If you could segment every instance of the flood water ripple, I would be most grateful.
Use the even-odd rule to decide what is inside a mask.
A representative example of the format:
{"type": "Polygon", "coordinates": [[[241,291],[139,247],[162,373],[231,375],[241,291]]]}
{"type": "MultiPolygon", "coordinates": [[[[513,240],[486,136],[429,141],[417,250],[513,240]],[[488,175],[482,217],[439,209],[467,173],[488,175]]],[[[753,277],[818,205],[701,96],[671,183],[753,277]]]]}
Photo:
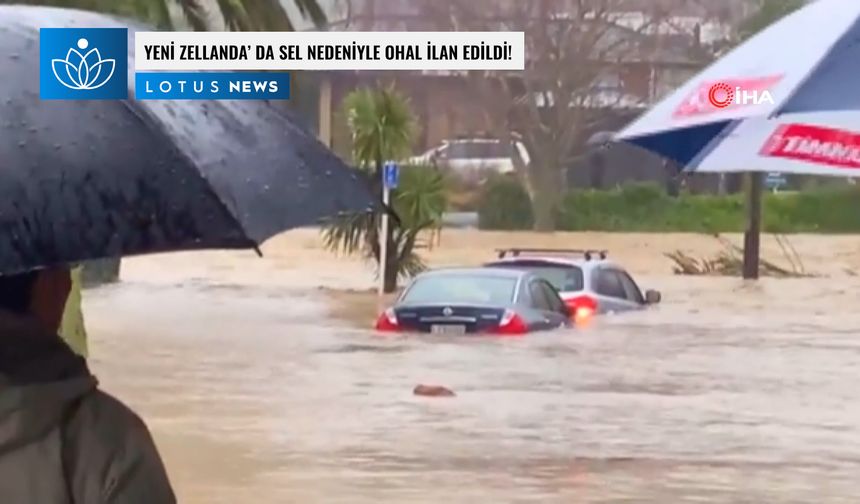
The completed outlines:
{"type": "Polygon", "coordinates": [[[860,501],[856,477],[860,468],[860,319],[845,292],[857,292],[857,280],[804,280],[802,293],[793,281],[767,281],[755,288],[662,277],[652,280],[663,287],[665,304],[648,312],[607,317],[587,328],[510,340],[409,337],[385,338],[331,321],[327,300],[314,290],[208,284],[205,280],[164,285],[131,282],[87,293],[86,311],[93,338],[93,366],[106,387],[140,410],[153,429],[183,503],[193,503],[464,503],[487,502],[678,503],[854,503],[860,501]],[[430,399],[411,396],[417,383],[443,384],[458,392],[456,398],[430,399]]]}

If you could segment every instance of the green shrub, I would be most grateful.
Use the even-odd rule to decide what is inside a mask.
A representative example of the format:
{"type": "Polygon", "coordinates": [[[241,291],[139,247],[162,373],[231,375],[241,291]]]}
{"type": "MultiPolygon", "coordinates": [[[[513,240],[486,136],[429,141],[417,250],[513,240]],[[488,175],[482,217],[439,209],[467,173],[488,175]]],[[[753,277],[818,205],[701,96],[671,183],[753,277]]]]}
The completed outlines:
{"type": "Polygon", "coordinates": [[[667,210],[664,224],[653,231],[702,232],[706,233],[727,232],[741,232],[745,226],[745,204],[742,195],[726,195],[728,196],[682,194],[675,200],[673,205],[667,210]]]}
{"type": "MultiPolygon", "coordinates": [[[[682,194],[676,198],[669,197],[660,186],[653,184],[632,184],[619,189],[605,191],[579,190],[569,192],[563,199],[557,211],[557,226],[558,230],[577,231],[676,232],[743,232],[746,221],[745,194],[738,194],[722,196],[682,194]]],[[[860,189],[842,186],[792,193],[766,193],[763,198],[763,228],[766,232],[789,233],[845,233],[860,232],[860,189]]],[[[505,180],[490,187],[482,200],[480,226],[486,229],[521,229],[530,227],[531,219],[521,218],[531,213],[525,191],[513,180],[505,180]],[[523,209],[518,211],[511,210],[518,205],[523,209]]]]}
{"type": "Polygon", "coordinates": [[[810,191],[791,193],[768,194],[765,198],[764,220],[766,229],[784,231],[816,233],[816,232],[847,233],[860,231],[860,190],[853,187],[827,187],[810,191]]]}
{"type": "Polygon", "coordinates": [[[499,176],[488,179],[481,190],[478,207],[479,225],[480,229],[511,230],[531,229],[534,221],[529,195],[522,185],[512,176],[499,176]]]}
{"type": "Polygon", "coordinates": [[[562,230],[588,230],[625,231],[629,230],[654,231],[666,228],[672,215],[671,208],[675,203],[675,199],[668,197],[660,187],[654,184],[633,184],[621,188],[605,191],[590,190],[569,192],[563,201],[557,217],[558,228],[562,230]]]}

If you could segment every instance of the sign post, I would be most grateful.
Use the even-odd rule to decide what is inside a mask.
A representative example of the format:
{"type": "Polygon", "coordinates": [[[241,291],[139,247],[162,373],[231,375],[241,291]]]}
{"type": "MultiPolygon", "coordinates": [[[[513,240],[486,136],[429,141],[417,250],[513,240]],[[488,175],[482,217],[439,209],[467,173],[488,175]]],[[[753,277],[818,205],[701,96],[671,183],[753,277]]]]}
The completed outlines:
{"type": "Polygon", "coordinates": [[[748,172],[747,177],[747,225],[744,237],[743,264],[743,279],[757,280],[759,276],[762,198],[763,178],[763,172],[748,172]]]}
{"type": "MultiPolygon", "coordinates": [[[[380,301],[384,293],[385,280],[387,271],[388,251],[389,219],[388,210],[384,208],[381,218],[380,247],[380,256],[378,294],[380,301]]],[[[390,191],[398,186],[399,180],[399,167],[396,163],[388,161],[384,164],[382,176],[383,178],[383,203],[387,208],[390,204],[390,191]]]]}

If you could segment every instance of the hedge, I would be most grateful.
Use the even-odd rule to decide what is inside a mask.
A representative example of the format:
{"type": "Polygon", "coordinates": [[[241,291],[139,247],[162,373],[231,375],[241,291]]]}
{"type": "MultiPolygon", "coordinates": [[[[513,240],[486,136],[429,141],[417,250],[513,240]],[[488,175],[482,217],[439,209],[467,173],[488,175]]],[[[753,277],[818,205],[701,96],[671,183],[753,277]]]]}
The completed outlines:
{"type": "Polygon", "coordinates": [[[479,198],[478,213],[480,229],[508,230],[531,229],[533,225],[533,217],[531,203],[527,192],[515,178],[510,176],[499,176],[488,179],[483,186],[479,198]]]}
{"type": "MultiPolygon", "coordinates": [[[[566,194],[557,211],[557,229],[571,231],[684,232],[741,232],[745,226],[745,203],[743,194],[721,196],[682,194],[674,198],[667,195],[661,187],[653,184],[636,184],[609,191],[579,190],[566,194]]],[[[851,186],[840,187],[788,193],[765,193],[763,201],[763,224],[765,231],[787,233],[860,233],[860,190],[851,186]]],[[[487,184],[479,208],[479,224],[482,229],[530,229],[532,221],[531,210],[526,193],[517,182],[511,180],[497,181],[487,184]]]]}

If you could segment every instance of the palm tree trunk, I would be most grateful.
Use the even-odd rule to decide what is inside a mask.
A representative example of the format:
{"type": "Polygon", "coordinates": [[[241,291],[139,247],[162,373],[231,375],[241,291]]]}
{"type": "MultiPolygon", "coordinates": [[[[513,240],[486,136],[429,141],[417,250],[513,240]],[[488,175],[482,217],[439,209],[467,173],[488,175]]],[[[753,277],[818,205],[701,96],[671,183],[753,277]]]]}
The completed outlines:
{"type": "Polygon", "coordinates": [[[387,257],[383,289],[386,294],[395,292],[397,288],[398,272],[398,257],[396,252],[394,249],[394,244],[389,241],[389,252],[387,257]]]}

